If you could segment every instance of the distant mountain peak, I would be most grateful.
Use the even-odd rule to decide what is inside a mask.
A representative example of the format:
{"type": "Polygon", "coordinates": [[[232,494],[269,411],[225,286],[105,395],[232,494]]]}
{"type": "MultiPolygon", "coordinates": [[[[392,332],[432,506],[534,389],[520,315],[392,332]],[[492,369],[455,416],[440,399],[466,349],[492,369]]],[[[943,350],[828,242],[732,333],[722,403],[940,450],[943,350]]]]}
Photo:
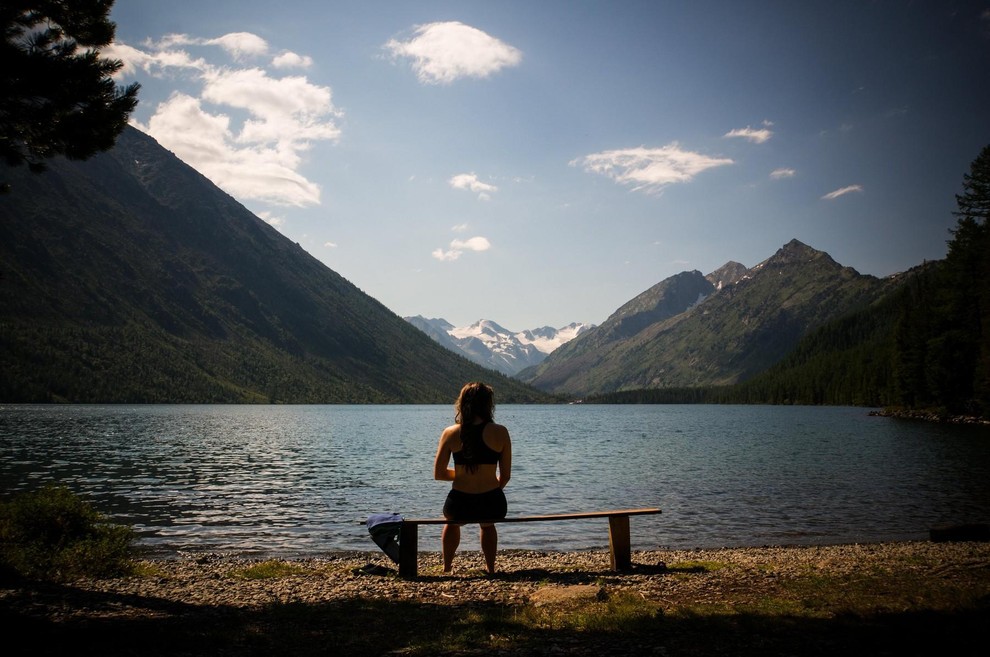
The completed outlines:
{"type": "Polygon", "coordinates": [[[480,319],[468,327],[457,328],[452,326],[448,329],[453,335],[466,336],[481,334],[494,336],[512,333],[494,321],[485,319],[480,319]]]}
{"type": "Polygon", "coordinates": [[[716,290],[720,290],[741,280],[749,274],[749,269],[740,263],[734,261],[730,261],[721,267],[704,277],[715,287],[716,290]]]}
{"type": "Polygon", "coordinates": [[[435,341],[449,349],[458,352],[477,363],[511,376],[544,360],[548,354],[593,327],[589,325],[575,322],[558,329],[547,326],[516,332],[511,331],[491,320],[481,319],[466,327],[455,327],[444,319],[425,319],[421,315],[404,319],[432,337],[435,341]]]}

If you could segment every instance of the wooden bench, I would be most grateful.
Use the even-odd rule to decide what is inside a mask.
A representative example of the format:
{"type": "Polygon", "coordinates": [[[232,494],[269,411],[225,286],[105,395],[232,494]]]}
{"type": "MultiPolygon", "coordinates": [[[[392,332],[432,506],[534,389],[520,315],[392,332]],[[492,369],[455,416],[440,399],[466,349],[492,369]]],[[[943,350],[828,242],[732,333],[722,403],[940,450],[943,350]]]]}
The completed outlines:
{"type": "MultiPolygon", "coordinates": [[[[610,560],[612,569],[617,571],[628,570],[631,566],[630,526],[629,517],[635,515],[661,514],[660,508],[640,508],[591,512],[528,516],[508,517],[502,519],[481,521],[487,523],[545,522],[550,521],[579,520],[595,518],[608,518],[609,533],[610,560]]],[[[426,519],[403,519],[399,539],[400,558],[399,565],[399,576],[406,578],[415,578],[418,572],[418,526],[424,525],[456,524],[444,518],[428,518],[426,519]]],[[[467,524],[480,524],[475,521],[467,524]]]]}

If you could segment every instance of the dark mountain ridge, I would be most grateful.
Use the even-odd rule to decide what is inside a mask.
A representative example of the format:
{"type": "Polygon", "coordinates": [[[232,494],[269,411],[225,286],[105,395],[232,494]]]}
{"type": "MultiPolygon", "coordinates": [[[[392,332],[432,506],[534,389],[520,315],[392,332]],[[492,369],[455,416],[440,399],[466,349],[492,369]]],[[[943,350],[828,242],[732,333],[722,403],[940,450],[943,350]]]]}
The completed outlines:
{"type": "Polygon", "coordinates": [[[623,306],[604,323],[561,348],[540,365],[520,373],[520,378],[542,389],[578,397],[624,390],[735,384],[763,371],[784,357],[807,332],[875,300],[886,288],[885,282],[840,265],[828,255],[793,239],[768,259],[748,270],[732,261],[706,277],[696,271],[682,273],[665,280],[623,306]]]}
{"type": "Polygon", "coordinates": [[[446,403],[453,400],[463,382],[482,379],[495,384],[501,401],[547,400],[541,393],[450,353],[289,240],[143,133],[128,127],[114,149],[82,163],[56,159],[41,176],[13,167],[4,171],[13,191],[0,198],[0,361],[4,372],[1,401],[157,402],[446,403]]]}

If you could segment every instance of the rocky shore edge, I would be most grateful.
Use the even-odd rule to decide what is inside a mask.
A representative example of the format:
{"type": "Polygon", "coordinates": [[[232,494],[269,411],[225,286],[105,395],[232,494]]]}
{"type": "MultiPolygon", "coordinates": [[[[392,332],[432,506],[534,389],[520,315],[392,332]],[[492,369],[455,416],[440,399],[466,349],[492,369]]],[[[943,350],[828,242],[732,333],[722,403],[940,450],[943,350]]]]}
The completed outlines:
{"type": "Polygon", "coordinates": [[[879,409],[870,411],[867,415],[877,417],[888,417],[946,424],[963,425],[990,426],[990,418],[968,415],[947,415],[934,410],[879,409]]]}

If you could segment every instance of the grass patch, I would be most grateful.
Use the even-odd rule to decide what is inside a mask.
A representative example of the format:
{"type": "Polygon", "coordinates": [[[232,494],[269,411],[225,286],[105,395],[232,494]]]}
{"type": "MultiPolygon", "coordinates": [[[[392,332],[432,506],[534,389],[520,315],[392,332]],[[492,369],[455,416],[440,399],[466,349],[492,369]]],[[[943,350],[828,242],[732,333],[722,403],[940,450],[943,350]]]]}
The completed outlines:
{"type": "Polygon", "coordinates": [[[821,576],[810,576],[798,578],[783,585],[782,590],[791,599],[799,601],[806,613],[813,614],[825,613],[832,616],[844,614],[859,614],[900,613],[924,609],[937,611],[964,607],[979,602],[971,589],[958,587],[947,582],[936,582],[931,578],[908,572],[897,574],[882,572],[868,572],[837,577],[821,576]]]}
{"type": "Polygon", "coordinates": [[[561,604],[540,606],[526,605],[517,612],[516,619],[520,625],[531,630],[566,630],[580,632],[608,633],[633,631],[645,622],[651,621],[664,614],[661,606],[656,602],[645,599],[641,596],[625,592],[604,596],[605,599],[580,599],[561,604]]]}
{"type": "Polygon", "coordinates": [[[142,561],[133,563],[130,574],[137,577],[146,578],[163,578],[167,576],[166,572],[158,565],[152,562],[142,561]]]}
{"type": "Polygon", "coordinates": [[[307,574],[312,571],[303,566],[282,561],[276,560],[269,560],[243,568],[231,571],[231,576],[236,578],[253,580],[272,579],[290,576],[307,574]]]}

